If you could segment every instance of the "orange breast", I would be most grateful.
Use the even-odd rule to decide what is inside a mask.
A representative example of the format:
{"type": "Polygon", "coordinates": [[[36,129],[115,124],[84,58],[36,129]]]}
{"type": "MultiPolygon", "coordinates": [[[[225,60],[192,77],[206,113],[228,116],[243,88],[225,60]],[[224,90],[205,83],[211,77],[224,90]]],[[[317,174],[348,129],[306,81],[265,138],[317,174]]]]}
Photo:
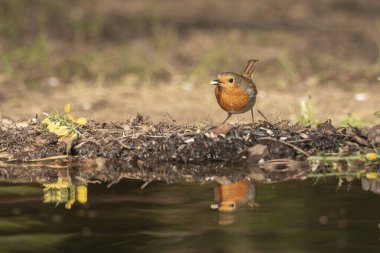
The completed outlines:
{"type": "Polygon", "coordinates": [[[245,179],[244,179],[237,182],[229,184],[220,184],[218,185],[219,195],[219,201],[221,204],[226,202],[231,203],[235,203],[244,202],[248,200],[250,188],[251,186],[249,181],[245,179]]]}
{"type": "Polygon", "coordinates": [[[216,195],[216,199],[219,203],[219,211],[226,212],[230,212],[235,210],[238,204],[246,203],[254,197],[251,193],[251,187],[255,187],[246,179],[244,179],[237,182],[229,184],[219,184],[215,190],[216,195]]]}
{"type": "Polygon", "coordinates": [[[234,86],[219,86],[215,87],[215,90],[214,90],[217,101],[221,108],[228,112],[232,113],[236,113],[243,112],[249,109],[246,108],[249,102],[250,97],[249,96],[245,90],[236,85],[232,85],[234,86]]]}

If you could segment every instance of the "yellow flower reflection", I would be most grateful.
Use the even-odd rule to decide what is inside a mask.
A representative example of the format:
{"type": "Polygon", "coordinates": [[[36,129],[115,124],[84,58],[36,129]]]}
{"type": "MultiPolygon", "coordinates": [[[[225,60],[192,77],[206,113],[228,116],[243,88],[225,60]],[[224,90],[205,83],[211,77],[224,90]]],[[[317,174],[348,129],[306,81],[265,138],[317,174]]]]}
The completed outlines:
{"type": "Polygon", "coordinates": [[[57,205],[64,204],[66,209],[71,209],[77,199],[79,203],[83,204],[87,203],[87,185],[79,185],[77,186],[67,180],[60,178],[58,178],[57,182],[52,183],[44,184],[43,194],[44,203],[53,203],[57,205]]]}
{"type": "Polygon", "coordinates": [[[366,173],[366,178],[369,179],[376,179],[378,177],[378,173],[376,172],[370,172],[366,173]]]}

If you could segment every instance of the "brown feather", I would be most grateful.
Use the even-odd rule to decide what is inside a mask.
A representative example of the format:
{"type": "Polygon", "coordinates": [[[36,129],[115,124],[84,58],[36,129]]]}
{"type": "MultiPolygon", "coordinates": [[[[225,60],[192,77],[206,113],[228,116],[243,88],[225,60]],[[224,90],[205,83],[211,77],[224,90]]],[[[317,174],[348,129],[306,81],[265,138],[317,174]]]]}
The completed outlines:
{"type": "Polygon", "coordinates": [[[249,79],[252,79],[252,75],[256,65],[258,61],[259,60],[252,60],[252,59],[248,61],[247,65],[244,69],[242,75],[243,76],[249,79]]]}

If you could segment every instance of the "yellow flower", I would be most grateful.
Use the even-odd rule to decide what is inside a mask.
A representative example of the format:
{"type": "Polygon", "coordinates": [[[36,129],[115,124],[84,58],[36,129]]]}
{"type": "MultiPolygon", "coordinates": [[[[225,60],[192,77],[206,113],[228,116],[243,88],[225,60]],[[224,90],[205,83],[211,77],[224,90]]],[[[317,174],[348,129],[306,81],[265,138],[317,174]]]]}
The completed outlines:
{"type": "Polygon", "coordinates": [[[366,178],[369,179],[376,179],[378,177],[378,173],[374,172],[369,172],[366,174],[366,178]]]}
{"type": "Polygon", "coordinates": [[[70,122],[75,122],[75,121],[74,117],[70,114],[68,114],[67,117],[70,122]]]}
{"type": "Polygon", "coordinates": [[[50,125],[52,123],[49,118],[46,118],[42,121],[42,125],[50,125]]]}
{"type": "Polygon", "coordinates": [[[70,134],[71,130],[66,126],[61,126],[59,127],[53,132],[59,136],[68,136],[70,134]]]}
{"type": "Polygon", "coordinates": [[[51,122],[47,127],[47,128],[49,131],[50,132],[54,133],[58,128],[60,125],[60,123],[58,122],[51,122]]]}
{"type": "Polygon", "coordinates": [[[87,119],[83,117],[81,117],[77,119],[77,124],[80,125],[86,125],[87,123],[87,119]]]}
{"type": "Polygon", "coordinates": [[[68,104],[65,104],[64,109],[65,112],[68,113],[71,111],[71,106],[68,102],[68,104]]]}
{"type": "Polygon", "coordinates": [[[367,160],[374,161],[377,159],[377,154],[375,153],[367,153],[365,156],[367,160]]]}

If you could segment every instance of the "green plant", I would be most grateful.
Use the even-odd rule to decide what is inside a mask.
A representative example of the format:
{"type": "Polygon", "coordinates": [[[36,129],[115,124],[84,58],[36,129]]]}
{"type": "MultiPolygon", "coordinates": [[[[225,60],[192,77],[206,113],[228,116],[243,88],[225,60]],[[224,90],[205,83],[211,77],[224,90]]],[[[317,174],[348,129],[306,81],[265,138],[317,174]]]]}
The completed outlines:
{"type": "Polygon", "coordinates": [[[302,125],[312,124],[314,122],[313,107],[311,96],[308,96],[308,98],[301,101],[300,106],[301,110],[300,123],[302,125]]]}
{"type": "Polygon", "coordinates": [[[71,112],[71,108],[70,104],[66,104],[64,107],[65,114],[61,114],[57,113],[51,114],[44,113],[44,118],[41,123],[43,127],[45,127],[48,131],[57,135],[61,138],[70,137],[75,138],[83,134],[78,130],[78,126],[82,126],[87,124],[87,118],[81,117],[76,120],[74,118],[70,113],[71,112]]]}
{"type": "Polygon", "coordinates": [[[348,113],[348,115],[341,121],[341,125],[344,127],[352,126],[355,127],[362,127],[364,124],[364,120],[352,113],[348,113]]]}
{"type": "Polygon", "coordinates": [[[380,176],[378,172],[375,168],[378,166],[380,159],[380,154],[375,151],[371,151],[367,153],[362,154],[359,150],[358,152],[350,154],[335,153],[322,155],[310,156],[307,159],[311,167],[311,173],[306,176],[309,178],[316,178],[315,185],[320,178],[333,177],[338,177],[339,180],[338,185],[338,189],[343,182],[343,177],[355,178],[355,177],[359,179],[363,177],[370,179],[376,179],[380,176]],[[318,167],[322,165],[323,166],[327,166],[332,169],[328,172],[323,172],[317,171],[318,167]]]}

